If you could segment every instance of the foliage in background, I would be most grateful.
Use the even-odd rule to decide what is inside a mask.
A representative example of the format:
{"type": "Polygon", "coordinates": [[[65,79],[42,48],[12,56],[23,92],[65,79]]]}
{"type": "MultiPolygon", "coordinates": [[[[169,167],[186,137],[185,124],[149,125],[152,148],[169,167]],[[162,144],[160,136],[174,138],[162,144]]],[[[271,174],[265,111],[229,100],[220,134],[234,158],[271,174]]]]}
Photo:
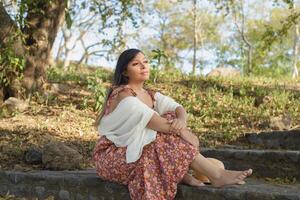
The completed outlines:
{"type": "Polygon", "coordinates": [[[69,69],[68,73],[62,69],[58,68],[52,68],[48,69],[47,73],[49,81],[53,83],[63,83],[67,82],[81,85],[87,88],[92,94],[84,97],[82,103],[82,107],[85,108],[92,107],[94,111],[99,111],[106,95],[106,84],[111,82],[112,78],[112,72],[106,69],[102,68],[94,68],[84,69],[88,66],[81,66],[81,70],[77,69],[75,65],[73,69],[72,65],[69,69]]]}
{"type": "Polygon", "coordinates": [[[12,45],[14,41],[14,36],[13,36],[11,37],[10,37],[6,47],[0,48],[0,85],[3,86],[7,86],[17,79],[21,80],[23,77],[23,72],[25,64],[25,60],[23,57],[17,56],[12,48],[12,45]]]}
{"type": "Polygon", "coordinates": [[[99,111],[104,102],[106,95],[106,90],[107,90],[103,83],[104,83],[103,78],[103,72],[99,71],[101,70],[96,70],[95,73],[92,74],[87,77],[87,89],[89,89],[92,93],[94,95],[85,98],[83,104],[85,108],[87,106],[87,102],[90,98],[91,99],[95,102],[93,105],[94,112],[95,111],[99,111]]]}
{"type": "MultiPolygon", "coordinates": [[[[292,75],[293,66],[293,53],[294,31],[296,24],[299,24],[300,18],[300,8],[293,9],[293,5],[298,2],[291,0],[274,0],[266,1],[257,7],[255,2],[253,6],[250,1],[243,0],[244,4],[247,4],[247,18],[244,19],[245,27],[243,34],[252,45],[253,52],[252,59],[252,67],[251,74],[256,75],[275,78],[292,75]],[[264,13],[266,9],[264,10],[265,3],[269,6],[268,2],[273,4],[268,13],[264,13]],[[257,15],[252,16],[252,13],[257,13],[257,15]]],[[[246,61],[246,57],[244,54],[244,45],[238,41],[245,37],[237,37],[239,31],[235,31],[236,33],[229,42],[229,44],[221,45],[217,45],[217,55],[234,66],[242,69],[246,61]]],[[[224,12],[224,17],[231,21],[233,17],[237,3],[241,1],[231,0],[227,1],[221,0],[208,0],[214,3],[219,12],[224,12]]]]}
{"type": "Polygon", "coordinates": [[[152,55],[151,54],[150,64],[152,68],[151,73],[152,76],[151,77],[153,82],[156,83],[157,77],[159,73],[160,70],[162,70],[161,63],[162,59],[166,59],[168,58],[163,50],[157,49],[155,49],[151,51],[152,55]]]}
{"type": "MultiPolygon", "coordinates": [[[[156,84],[151,79],[146,82],[147,86],[173,98],[184,106],[188,114],[188,126],[199,136],[202,146],[216,146],[233,142],[248,132],[270,131],[268,124],[270,117],[275,117],[284,114],[291,116],[293,128],[300,124],[300,80],[282,79],[276,79],[261,77],[251,77],[240,79],[227,79],[190,76],[177,71],[164,72],[160,70],[156,84]],[[256,99],[265,97],[268,101],[256,105],[256,99]]],[[[42,166],[30,166],[23,162],[22,157],[25,151],[34,146],[39,148],[53,140],[58,140],[62,141],[78,150],[84,157],[84,167],[89,168],[94,167],[90,156],[98,137],[93,125],[99,106],[103,101],[104,92],[111,82],[112,71],[101,68],[97,69],[88,67],[66,72],[60,69],[52,70],[48,74],[55,85],[67,86],[66,90],[56,93],[56,98],[52,99],[48,104],[43,101],[32,101],[29,109],[23,113],[18,113],[13,117],[1,118],[0,127],[4,136],[2,140],[3,149],[0,153],[0,168],[11,169],[17,166],[26,169],[38,168],[42,166]]]]}
{"type": "MultiPolygon", "coordinates": [[[[188,113],[188,124],[199,136],[204,144],[209,145],[216,145],[222,143],[227,143],[235,140],[247,132],[255,132],[269,129],[270,127],[266,126],[271,117],[288,114],[292,117],[294,126],[300,125],[300,80],[294,81],[287,79],[276,79],[261,77],[236,78],[236,79],[209,78],[201,76],[191,76],[186,74],[182,74],[179,70],[161,71],[152,72],[150,79],[146,82],[147,86],[170,96],[183,105],[188,113]],[[255,103],[257,98],[263,98],[265,97],[270,100],[258,106],[255,103]],[[154,73],[157,73],[157,78],[155,83],[153,77],[154,73]]],[[[111,81],[105,77],[111,77],[112,72],[99,69],[85,76],[86,79],[84,87],[92,93],[83,99],[84,108],[91,108],[95,111],[99,110],[99,106],[103,103],[106,89],[111,81]]]]}

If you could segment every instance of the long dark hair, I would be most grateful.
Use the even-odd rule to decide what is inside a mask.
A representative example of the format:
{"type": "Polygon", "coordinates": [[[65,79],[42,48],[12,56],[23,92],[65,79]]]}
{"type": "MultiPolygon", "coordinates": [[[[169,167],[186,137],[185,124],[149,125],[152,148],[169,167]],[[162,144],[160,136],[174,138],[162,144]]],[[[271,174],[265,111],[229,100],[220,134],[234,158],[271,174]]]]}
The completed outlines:
{"type": "Polygon", "coordinates": [[[113,85],[109,88],[108,88],[106,97],[101,109],[97,116],[94,124],[95,128],[97,128],[99,124],[101,119],[103,116],[105,112],[106,106],[108,99],[112,92],[115,87],[128,84],[129,79],[128,78],[128,77],[123,74],[125,72],[130,61],[132,61],[135,56],[139,53],[144,53],[140,50],[131,48],[133,49],[128,49],[122,52],[119,57],[117,63],[114,73],[112,84],[113,85]]]}

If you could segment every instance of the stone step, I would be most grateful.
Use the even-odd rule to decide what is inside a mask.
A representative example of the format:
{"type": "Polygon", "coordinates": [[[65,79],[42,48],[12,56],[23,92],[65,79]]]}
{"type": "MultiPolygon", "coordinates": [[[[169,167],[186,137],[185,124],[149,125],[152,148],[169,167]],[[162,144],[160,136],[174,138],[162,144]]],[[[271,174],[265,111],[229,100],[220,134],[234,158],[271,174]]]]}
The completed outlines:
{"type": "MultiPolygon", "coordinates": [[[[79,200],[107,200],[129,200],[130,198],[127,187],[123,185],[105,181],[99,178],[96,174],[95,170],[85,170],[83,171],[34,171],[30,172],[4,171],[0,172],[0,195],[7,194],[8,191],[15,196],[31,198],[45,199],[51,197],[61,200],[66,200],[70,199],[79,200]]],[[[246,185],[236,186],[229,186],[221,188],[216,188],[211,186],[195,187],[179,184],[176,199],[179,200],[194,200],[198,199],[215,200],[223,200],[227,199],[236,200],[240,199],[249,200],[263,200],[267,199],[280,200],[300,200],[300,184],[288,185],[278,185],[265,182],[261,180],[248,178],[246,185]]]]}
{"type": "Polygon", "coordinates": [[[264,150],[242,149],[216,149],[204,148],[200,150],[204,156],[216,158],[224,162],[226,168],[234,170],[241,170],[245,169],[252,168],[254,172],[253,176],[259,177],[282,178],[287,178],[290,180],[295,179],[300,182],[300,151],[282,150],[264,150]]]}
{"type": "Polygon", "coordinates": [[[282,131],[263,132],[259,133],[247,133],[243,139],[241,140],[246,140],[247,143],[261,146],[265,148],[276,149],[300,150],[300,129],[294,129],[296,130],[282,131]]]}

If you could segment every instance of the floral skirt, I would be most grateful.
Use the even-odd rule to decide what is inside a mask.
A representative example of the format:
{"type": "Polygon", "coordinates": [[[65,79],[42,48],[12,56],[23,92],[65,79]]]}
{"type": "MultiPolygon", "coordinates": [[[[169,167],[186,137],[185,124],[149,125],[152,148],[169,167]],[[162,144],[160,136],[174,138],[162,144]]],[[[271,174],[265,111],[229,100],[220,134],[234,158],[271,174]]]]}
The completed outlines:
{"type": "MultiPolygon", "coordinates": [[[[126,147],[117,147],[109,140],[104,136],[100,137],[96,144],[93,154],[93,158],[96,167],[97,173],[102,179],[115,182],[129,186],[128,187],[131,199],[136,200],[169,200],[174,199],[177,191],[177,185],[188,171],[191,163],[194,160],[197,153],[197,149],[177,135],[168,134],[157,132],[156,140],[144,146],[141,157],[136,161],[132,163],[126,163],[126,147]]],[[[170,119],[177,117],[174,112],[169,112],[161,116],[170,119]]]]}

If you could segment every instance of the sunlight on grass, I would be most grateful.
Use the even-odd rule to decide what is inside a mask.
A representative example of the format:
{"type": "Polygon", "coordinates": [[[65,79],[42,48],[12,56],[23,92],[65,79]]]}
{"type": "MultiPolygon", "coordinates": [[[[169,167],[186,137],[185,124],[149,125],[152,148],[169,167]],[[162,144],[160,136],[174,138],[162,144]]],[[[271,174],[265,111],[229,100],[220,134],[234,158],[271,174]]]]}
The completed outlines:
{"type": "MultiPolygon", "coordinates": [[[[270,130],[265,124],[269,121],[270,117],[285,114],[291,115],[294,127],[300,124],[300,85],[299,80],[295,81],[284,79],[277,80],[260,77],[246,77],[234,79],[211,78],[190,76],[175,72],[158,72],[155,82],[151,79],[146,82],[147,86],[173,98],[184,106],[188,114],[188,125],[199,137],[202,146],[214,146],[232,142],[248,132],[256,132],[270,130]]],[[[51,93],[55,98],[45,100],[43,96],[38,94],[33,97],[29,110],[22,113],[15,113],[14,116],[2,118],[0,124],[1,140],[0,144],[1,148],[0,158],[1,168],[12,168],[15,164],[30,168],[22,160],[23,153],[30,147],[40,147],[52,140],[60,140],[76,148],[85,158],[82,166],[91,167],[91,154],[98,136],[98,134],[92,125],[97,113],[103,103],[106,92],[106,88],[110,86],[112,72],[104,69],[89,69],[67,72],[57,69],[48,71],[49,79],[57,84],[66,85],[68,89],[62,92],[58,91],[51,93]]]]}

